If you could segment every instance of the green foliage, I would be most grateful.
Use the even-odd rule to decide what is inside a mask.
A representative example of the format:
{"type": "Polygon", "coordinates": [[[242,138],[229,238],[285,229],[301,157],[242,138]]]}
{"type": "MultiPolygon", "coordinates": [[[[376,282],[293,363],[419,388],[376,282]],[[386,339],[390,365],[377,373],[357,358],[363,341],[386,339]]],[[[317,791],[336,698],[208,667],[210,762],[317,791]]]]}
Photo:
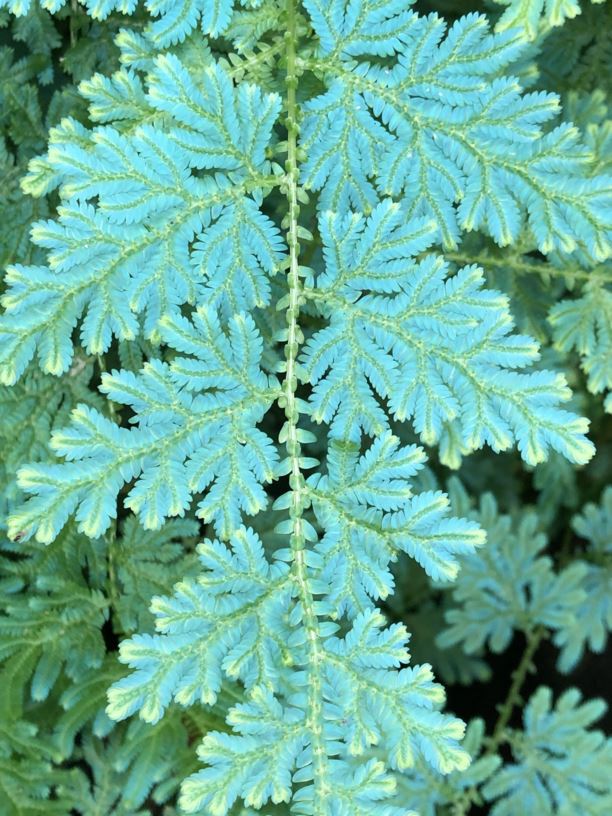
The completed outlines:
{"type": "Polygon", "coordinates": [[[603,651],[607,640],[608,632],[612,627],[611,591],[612,587],[612,566],[610,555],[612,548],[612,488],[607,488],[602,497],[601,507],[591,504],[586,505],[582,514],[574,518],[572,525],[577,534],[589,542],[583,555],[585,575],[582,580],[584,599],[576,608],[570,622],[555,635],[555,643],[561,648],[560,663],[562,669],[569,670],[580,660],[587,644],[590,649],[597,652],[603,651]]]}
{"type": "Polygon", "coordinates": [[[540,554],[547,544],[546,537],[538,531],[538,516],[532,512],[524,512],[514,530],[511,517],[498,515],[494,497],[485,493],[476,517],[487,534],[487,547],[476,556],[463,559],[461,571],[453,589],[453,599],[456,605],[445,614],[449,627],[440,635],[439,644],[445,647],[460,642],[468,654],[480,651],[486,642],[493,653],[507,649],[515,629],[527,632],[535,626],[564,631],[573,625],[576,610],[584,607],[588,597],[582,587],[587,573],[584,564],[575,562],[558,572],[554,571],[552,560],[540,554]]]}
{"type": "Polygon", "coordinates": [[[454,772],[446,777],[433,774],[421,764],[410,774],[404,776],[401,783],[404,795],[417,806],[420,816],[436,816],[440,809],[456,806],[464,800],[465,793],[472,788],[485,782],[497,771],[501,764],[500,758],[496,755],[486,754],[479,756],[483,750],[484,724],[482,720],[474,719],[466,730],[464,745],[473,759],[469,768],[460,772],[454,772]]]}
{"type": "MultiPolygon", "coordinates": [[[[586,0],[494,0],[494,2],[507,7],[497,24],[497,28],[501,30],[522,27],[531,39],[535,38],[542,29],[546,32],[547,28],[561,26],[567,19],[572,19],[581,14],[582,7],[586,5],[586,0]]],[[[591,0],[592,3],[601,4],[606,0],[591,0]]]]}
{"type": "Polygon", "coordinates": [[[611,4],[585,0],[419,0],[218,0],[0,0],[0,298],[0,816],[180,816],[466,816],[477,808],[495,815],[603,816],[612,810],[610,740],[593,726],[606,713],[596,685],[612,619],[612,490],[607,463],[612,453],[607,412],[612,411],[612,127],[609,116],[611,4]],[[451,689],[452,714],[439,678],[451,689]]]}
{"type": "Polygon", "coordinates": [[[491,809],[492,816],[508,816],[517,812],[517,808],[526,808],[528,812],[565,816],[579,811],[590,814],[603,814],[609,811],[612,801],[608,777],[605,770],[611,759],[612,741],[599,732],[588,729],[602,714],[606,706],[600,699],[582,703],[580,692],[569,688],[552,707],[552,695],[550,689],[543,687],[538,690],[527,703],[523,716],[524,730],[510,736],[514,760],[486,783],[483,789],[486,800],[495,802],[491,809]]]}
{"type": "Polygon", "coordinates": [[[126,499],[126,506],[138,514],[145,529],[158,529],[167,516],[183,515],[192,494],[210,488],[198,506],[198,516],[213,523],[222,536],[234,529],[242,511],[254,514],[267,505],[262,484],[273,479],[278,457],[270,439],[256,427],[278,390],[275,379],[264,374],[259,367],[261,340],[250,317],[239,314],[232,318],[227,336],[220,327],[214,312],[201,307],[192,323],[182,318],[167,323],[167,337],[174,337],[176,345],[195,356],[175,358],[170,365],[157,360],[147,363],[138,376],[126,371],[103,375],[101,389],[112,401],[132,407],[134,429],[122,429],[95,409],[79,406],[73,411],[71,424],[52,437],[52,447],[69,461],[64,464],[41,469],[35,465],[19,470],[19,486],[38,496],[12,515],[9,526],[13,533],[23,529],[30,535],[34,521],[39,541],[50,543],[76,508],[79,529],[93,538],[105,533],[116,514],[116,495],[127,480],[137,480],[126,499]]]}
{"type": "MultiPolygon", "coordinates": [[[[612,290],[595,282],[585,286],[581,297],[562,301],[554,306],[550,313],[550,317],[556,347],[562,351],[576,349],[582,358],[582,367],[587,377],[588,389],[594,393],[598,393],[612,389],[612,290]]],[[[607,411],[612,412],[612,399],[608,393],[605,403],[607,411]]]]}

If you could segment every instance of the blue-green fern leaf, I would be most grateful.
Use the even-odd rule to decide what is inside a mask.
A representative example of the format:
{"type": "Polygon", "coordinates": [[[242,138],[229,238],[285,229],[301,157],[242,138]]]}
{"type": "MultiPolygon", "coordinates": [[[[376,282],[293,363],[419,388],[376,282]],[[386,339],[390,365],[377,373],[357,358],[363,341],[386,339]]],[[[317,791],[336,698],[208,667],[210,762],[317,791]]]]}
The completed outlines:
{"type": "MultiPolygon", "coordinates": [[[[203,33],[216,37],[223,33],[229,26],[234,9],[234,0],[216,0],[212,2],[208,0],[147,0],[146,7],[152,15],[159,18],[152,23],[149,34],[158,46],[167,46],[178,41],[181,41],[199,25],[203,33]]],[[[261,4],[261,0],[241,0],[243,7],[256,7],[261,4]]]]}
{"type": "Polygon", "coordinates": [[[267,498],[261,484],[274,479],[278,456],[270,439],[256,427],[277,394],[277,382],[260,370],[261,340],[250,316],[236,315],[230,323],[229,335],[224,334],[214,312],[201,308],[191,322],[181,317],[164,321],[164,337],[177,348],[194,356],[177,356],[170,365],[154,359],[137,375],[124,370],[103,376],[101,390],[114,402],[131,406],[134,412],[133,429],[122,428],[94,409],[81,405],[73,412],[71,425],[53,435],[52,448],[68,461],[44,466],[30,465],[20,470],[19,483],[23,490],[36,495],[14,514],[10,523],[13,534],[37,535],[38,541],[51,541],[75,510],[80,529],[92,538],[102,534],[116,515],[116,496],[126,482],[137,479],[124,503],[138,515],[145,529],[157,529],[168,516],[183,515],[194,493],[206,492],[198,505],[198,516],[213,523],[224,537],[240,524],[241,511],[253,514],[266,505],[267,498]]]}
{"type": "Polygon", "coordinates": [[[571,619],[567,621],[565,626],[555,633],[554,643],[561,649],[559,661],[560,668],[565,671],[571,670],[581,658],[587,645],[593,651],[602,652],[607,642],[609,632],[612,628],[612,487],[607,487],[603,494],[600,505],[587,504],[580,515],[573,519],[572,526],[578,535],[589,542],[585,555],[585,560],[581,562],[585,572],[581,585],[584,595],[582,602],[576,605],[571,619]]]}
{"type": "Polygon", "coordinates": [[[278,561],[271,565],[267,562],[260,540],[252,530],[241,528],[231,537],[231,550],[218,541],[206,541],[199,545],[198,552],[203,571],[198,577],[177,584],[173,597],[154,597],[151,607],[159,633],[154,635],[137,635],[121,644],[121,660],[136,671],[114,685],[109,694],[109,714],[116,719],[125,718],[138,709],[145,722],[157,722],[172,699],[185,706],[197,701],[211,705],[217,700],[224,675],[233,680],[240,679],[247,688],[270,680],[277,672],[275,663],[281,662],[285,647],[278,621],[288,608],[291,594],[286,564],[278,561]]]}
{"type": "MultiPolygon", "coordinates": [[[[541,689],[527,706],[522,733],[511,727],[519,680],[546,629],[561,650],[560,669],[571,668],[587,646],[601,650],[608,634],[609,494],[573,521],[578,536],[589,541],[580,558],[558,568],[544,552],[546,524],[556,533],[581,483],[578,469],[593,453],[587,421],[561,405],[571,397],[564,376],[545,370],[576,348],[593,392],[609,389],[606,275],[612,248],[612,205],[603,93],[567,100],[583,134],[566,122],[555,128],[558,96],[522,90],[558,62],[527,45],[531,32],[577,11],[575,0],[507,0],[530,18],[517,29],[490,34],[484,18],[470,13],[448,28],[437,16],[419,17],[409,0],[217,0],[79,0],[0,0],[19,17],[10,30],[48,60],[56,45],[54,11],[72,44],[52,65],[82,84],[54,93],[47,117],[30,81],[40,62],[0,55],[0,165],[6,184],[0,207],[16,230],[0,251],[14,253],[2,293],[0,324],[1,438],[11,450],[2,466],[11,541],[0,543],[0,802],[9,801],[10,816],[77,813],[143,816],[149,809],[227,816],[434,816],[439,809],[465,811],[485,794],[494,816],[512,816],[524,807],[537,814],[607,816],[609,745],[589,727],[602,709],[569,692],[551,712],[550,694],[541,689]],[[490,495],[476,513],[457,485],[440,492],[433,470],[486,445],[496,452],[516,447],[530,467],[553,455],[569,462],[534,474],[538,511],[502,517],[490,495]],[[463,722],[443,711],[444,693],[427,662],[448,682],[487,678],[486,649],[504,650],[518,629],[530,644],[490,743],[474,722],[465,743],[463,722]],[[550,335],[543,318],[550,313],[556,347],[533,369],[550,335]],[[110,50],[119,12],[136,16],[110,50]],[[430,471],[416,439],[438,448],[430,471]],[[20,719],[24,711],[50,732],[38,734],[20,719]],[[47,41],[25,20],[46,19],[47,41]],[[37,210],[31,250],[22,237],[37,210]],[[560,293],[578,280],[587,283],[571,298],[560,293]],[[449,263],[429,250],[438,242],[447,247],[449,263]],[[121,637],[118,661],[103,644],[121,637]],[[512,760],[500,771],[502,739],[512,760]],[[17,177],[29,159],[29,171],[17,194],[17,177]],[[113,61],[111,76],[91,73],[113,61]],[[24,208],[22,192],[42,202],[24,208]],[[50,221],[45,202],[60,201],[50,221]],[[378,603],[398,621],[387,624],[378,603]]],[[[502,474],[484,453],[464,463],[465,482],[477,490],[487,485],[512,513],[521,499],[518,456],[502,474]]],[[[561,76],[581,70],[578,44],[561,76]]]]}
{"type": "MultiPolygon", "coordinates": [[[[77,123],[64,119],[46,159],[35,164],[28,189],[41,193],[60,182],[63,202],[58,221],[38,222],[31,231],[34,242],[49,251],[48,266],[12,266],[6,274],[7,290],[2,300],[6,312],[0,320],[2,382],[13,383],[36,352],[44,371],[58,375],[69,367],[72,355],[72,330],[81,317],[80,339],[87,352],[99,354],[107,349],[113,336],[130,341],[142,332],[138,316],[143,314],[145,335],[159,339],[159,320],[179,313],[184,302],[221,306],[227,315],[269,303],[270,293],[267,277],[275,272],[281,262],[283,244],[275,224],[258,209],[263,195],[274,186],[276,176],[264,154],[281,99],[244,82],[237,89],[220,66],[207,67],[200,78],[193,77],[174,56],[159,57],[149,77],[147,101],[161,119],[158,124],[140,124],[128,134],[105,125],[91,133],[77,123]]],[[[97,96],[90,83],[86,88],[90,99],[97,96]]]]}
{"type": "MultiPolygon", "coordinates": [[[[378,801],[392,796],[397,784],[393,774],[385,771],[384,763],[368,758],[368,748],[382,739],[389,747],[391,767],[400,769],[412,766],[417,755],[440,771],[467,766],[469,759],[456,742],[463,735],[463,723],[436,711],[444,696],[427,666],[401,669],[395,668],[408,659],[405,631],[399,624],[382,631],[383,620],[375,611],[358,617],[345,639],[327,638],[321,658],[323,700],[320,720],[314,721],[308,703],[307,678],[302,674],[288,675],[287,682],[298,687],[285,707],[266,689],[257,686],[249,703],[232,708],[227,719],[235,733],[210,733],[205,737],[198,755],[208,766],[185,781],[181,799],[182,808],[191,813],[205,806],[211,814],[226,815],[239,795],[247,804],[259,808],[267,802],[292,802],[291,812],[311,816],[324,805],[324,813],[368,814],[378,801]],[[307,783],[295,792],[293,783],[307,783]]],[[[395,816],[398,809],[381,804],[381,812],[395,816]]]]}
{"type": "Polygon", "coordinates": [[[483,788],[486,799],[491,802],[491,816],[514,816],[517,812],[536,813],[546,816],[569,816],[578,812],[587,816],[604,816],[612,805],[612,789],[610,783],[609,767],[612,760],[612,740],[606,738],[601,731],[591,730],[590,726],[603,715],[606,707],[602,700],[581,701],[581,693],[575,688],[562,693],[553,708],[551,690],[541,686],[529,700],[523,714],[524,732],[514,732],[510,739],[515,761],[502,768],[483,788]]]}
{"type": "MultiPolygon", "coordinates": [[[[119,11],[126,14],[132,14],[137,7],[137,0],[79,0],[86,8],[89,14],[96,19],[103,20],[114,11],[119,11]]],[[[0,8],[5,7],[14,14],[20,16],[26,15],[37,4],[47,11],[54,13],[58,11],[65,5],[67,0],[0,0],[0,8]]]]}
{"type": "MultiPolygon", "coordinates": [[[[612,390],[612,290],[604,284],[606,280],[612,281],[612,265],[606,263],[599,270],[602,279],[587,283],[579,297],[565,299],[555,305],[550,312],[549,319],[553,328],[553,337],[556,348],[562,351],[576,350],[581,355],[581,365],[587,376],[588,389],[594,394],[612,390]]],[[[612,413],[612,397],[608,394],[605,401],[606,409],[612,413]]]]}
{"type": "MultiPolygon", "coordinates": [[[[348,607],[352,616],[370,605],[372,600],[386,598],[393,588],[393,579],[388,565],[401,552],[406,552],[418,561],[432,578],[452,580],[458,572],[458,555],[470,552],[485,540],[482,531],[474,524],[458,518],[447,518],[448,499],[442,492],[430,491],[413,495],[409,480],[425,461],[423,451],[415,446],[400,447],[396,437],[386,433],[376,439],[363,456],[356,445],[331,441],[327,461],[327,475],[315,474],[306,483],[317,521],[325,533],[314,548],[321,558],[320,582],[329,587],[328,602],[337,615],[348,607]]],[[[283,506],[282,497],[275,506],[283,506]]]]}
{"type": "Polygon", "coordinates": [[[514,530],[511,517],[498,515],[496,504],[491,494],[485,494],[476,517],[487,533],[487,544],[477,556],[468,555],[462,559],[461,570],[452,591],[456,606],[446,613],[448,627],[437,640],[442,647],[460,642],[467,653],[477,652],[486,644],[496,653],[507,648],[515,631],[539,625],[562,631],[574,620],[575,611],[587,599],[582,586],[586,570],[583,564],[574,563],[557,573],[550,558],[541,554],[547,543],[546,536],[538,530],[538,518],[535,513],[523,513],[514,530]]]}
{"type": "Polygon", "coordinates": [[[522,372],[538,355],[538,344],[531,338],[514,334],[505,296],[484,288],[483,272],[475,266],[465,267],[450,278],[444,260],[431,254],[418,262],[413,256],[432,242],[436,227],[421,218],[410,222],[399,205],[386,200],[378,204],[367,219],[359,214],[322,213],[319,222],[327,267],[308,292],[330,324],[307,340],[302,358],[303,377],[314,386],[309,406],[314,420],[331,424],[332,437],[358,439],[361,431],[374,436],[388,428],[387,413],[380,401],[387,402],[388,412],[397,420],[411,419],[426,445],[455,436],[465,453],[487,444],[497,451],[506,450],[515,440],[524,459],[532,465],[546,458],[548,449],[558,450],[571,460],[582,464],[592,456],[593,446],[584,436],[588,422],[557,406],[571,396],[561,375],[548,371],[522,372]]]}
{"type": "MultiPolygon", "coordinates": [[[[147,29],[147,34],[159,48],[183,41],[198,26],[203,33],[215,37],[221,35],[229,26],[234,10],[234,0],[175,0],[146,0],[147,11],[155,18],[147,29]]],[[[117,11],[129,15],[134,13],[138,4],[136,0],[78,0],[95,20],[104,20],[113,12],[117,11]]],[[[0,8],[5,7],[14,14],[21,16],[27,14],[37,1],[43,9],[53,13],[58,11],[66,4],[67,0],[0,0],[0,8]]],[[[261,0],[241,0],[243,6],[248,8],[260,6],[261,0]]]]}
{"type": "Polygon", "coordinates": [[[526,222],[541,252],[559,249],[567,253],[580,245],[598,260],[612,253],[610,178],[590,176],[591,152],[580,144],[578,130],[566,124],[544,134],[542,127],[558,113],[558,97],[540,92],[522,95],[518,81],[502,72],[520,55],[524,41],[519,31],[489,35],[486,18],[473,14],[464,16],[449,29],[438,16],[405,18],[400,14],[394,18],[395,28],[384,30],[383,46],[377,38],[361,37],[359,27],[370,15],[380,14],[380,5],[364,0],[352,5],[308,0],[305,4],[319,39],[319,51],[311,66],[328,86],[327,92],[306,103],[302,143],[308,157],[303,167],[303,183],[321,192],[321,206],[340,211],[350,206],[367,211],[376,205],[377,193],[398,196],[411,213],[435,218],[447,246],[456,244],[460,230],[484,229],[502,246],[517,240],[526,222]],[[379,65],[373,60],[380,52],[397,52],[391,65],[379,65]]]}
{"type": "Polygon", "coordinates": [[[491,777],[501,764],[500,756],[488,754],[483,751],[483,739],[486,733],[483,720],[472,720],[467,727],[462,745],[472,758],[472,762],[469,768],[455,771],[444,777],[437,774],[421,760],[414,768],[401,775],[398,780],[398,801],[410,801],[418,810],[419,816],[437,816],[440,807],[452,807],[458,802],[465,801],[464,797],[491,777]]]}

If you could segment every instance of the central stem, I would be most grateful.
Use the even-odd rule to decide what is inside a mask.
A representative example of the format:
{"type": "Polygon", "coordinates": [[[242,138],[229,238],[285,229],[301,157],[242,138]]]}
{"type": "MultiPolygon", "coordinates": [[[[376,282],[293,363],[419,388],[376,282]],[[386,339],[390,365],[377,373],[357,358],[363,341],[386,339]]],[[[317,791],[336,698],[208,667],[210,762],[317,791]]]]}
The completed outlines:
{"type": "Polygon", "coordinates": [[[324,803],[329,793],[327,754],[323,734],[322,688],[321,667],[322,659],[319,623],[308,577],[306,558],[306,535],[303,512],[306,501],[305,480],[302,472],[299,421],[300,408],[297,394],[297,356],[303,337],[299,324],[300,306],[303,299],[299,263],[299,176],[297,143],[299,130],[297,94],[298,77],[296,67],[297,21],[295,0],[286,0],[287,28],[285,33],[286,53],[286,128],[287,132],[286,189],[288,212],[286,223],[289,254],[287,306],[286,312],[287,328],[285,351],[285,375],[283,387],[283,399],[286,421],[283,431],[289,463],[289,481],[291,492],[289,508],[291,527],[292,572],[302,613],[302,623],[306,631],[308,702],[308,726],[311,738],[314,795],[313,800],[314,814],[322,814],[326,811],[324,803]]]}

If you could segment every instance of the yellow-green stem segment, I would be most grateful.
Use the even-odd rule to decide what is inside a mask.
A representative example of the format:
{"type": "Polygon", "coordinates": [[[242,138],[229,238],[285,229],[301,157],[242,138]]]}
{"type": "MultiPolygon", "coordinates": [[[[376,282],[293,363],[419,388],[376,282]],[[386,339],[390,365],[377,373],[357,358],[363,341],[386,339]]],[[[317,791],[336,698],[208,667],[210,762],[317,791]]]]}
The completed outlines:
{"type": "Polygon", "coordinates": [[[307,499],[301,464],[301,447],[299,439],[299,405],[297,395],[297,355],[303,336],[299,325],[300,307],[302,296],[299,262],[299,176],[297,143],[299,130],[297,95],[298,76],[296,68],[297,17],[295,0],[287,0],[286,10],[287,24],[285,35],[286,51],[286,112],[287,150],[285,187],[288,202],[287,239],[289,252],[287,308],[286,312],[287,330],[285,349],[285,375],[283,387],[283,403],[286,419],[284,434],[289,463],[289,478],[291,497],[289,509],[291,524],[292,573],[302,611],[307,640],[308,726],[311,737],[313,781],[313,813],[322,816],[326,811],[325,802],[331,791],[329,780],[329,768],[322,728],[323,720],[322,702],[323,696],[321,671],[322,651],[319,623],[307,574],[305,529],[303,511],[307,499]]]}

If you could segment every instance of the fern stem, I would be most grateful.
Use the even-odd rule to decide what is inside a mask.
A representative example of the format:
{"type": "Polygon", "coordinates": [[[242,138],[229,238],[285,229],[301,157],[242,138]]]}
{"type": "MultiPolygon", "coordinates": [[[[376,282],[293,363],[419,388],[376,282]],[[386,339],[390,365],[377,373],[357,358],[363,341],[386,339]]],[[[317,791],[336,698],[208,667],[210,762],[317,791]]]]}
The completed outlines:
{"type": "MultiPolygon", "coordinates": [[[[105,537],[107,545],[107,567],[108,571],[107,582],[107,592],[110,604],[110,614],[115,634],[122,634],[116,626],[119,620],[115,616],[121,595],[116,563],[116,555],[118,524],[118,515],[116,514],[110,525],[105,537]]],[[[120,425],[120,418],[117,417],[117,412],[115,404],[112,400],[108,399],[107,404],[110,419],[120,425]]],[[[108,371],[104,354],[98,354],[97,357],[100,375],[106,374],[108,371]]]]}
{"type": "Polygon", "coordinates": [[[324,802],[329,792],[327,758],[322,731],[323,715],[322,707],[321,648],[321,637],[314,599],[309,583],[306,556],[306,535],[303,511],[308,499],[301,463],[299,420],[300,409],[297,394],[297,356],[303,336],[299,323],[300,307],[303,300],[299,260],[299,196],[298,137],[299,131],[297,94],[298,76],[296,68],[297,18],[295,0],[286,0],[287,25],[285,34],[286,52],[286,118],[287,140],[286,178],[285,182],[288,207],[286,222],[289,254],[287,307],[286,314],[285,374],[282,399],[286,420],[283,432],[289,463],[289,481],[291,492],[289,511],[291,526],[292,573],[302,611],[308,659],[308,721],[311,738],[314,795],[313,800],[313,814],[323,816],[325,811],[324,802]]]}
{"type": "MultiPolygon", "coordinates": [[[[506,730],[516,706],[521,702],[521,692],[528,674],[534,670],[533,659],[540,645],[547,635],[547,630],[543,627],[539,627],[526,631],[526,648],[518,665],[512,674],[512,682],[505,700],[499,707],[499,715],[491,736],[482,755],[484,757],[493,756],[506,739],[507,734],[506,730]]],[[[450,811],[450,816],[467,816],[473,804],[478,802],[478,789],[475,785],[463,792],[461,798],[452,805],[450,811]]]]}
{"type": "Polygon", "coordinates": [[[526,632],[526,647],[520,662],[518,666],[512,675],[512,682],[506,698],[499,710],[499,716],[494,728],[492,736],[487,746],[486,755],[494,754],[505,739],[506,729],[515,708],[519,703],[522,688],[529,672],[533,670],[533,659],[535,654],[546,634],[546,630],[542,626],[526,632]]]}
{"type": "Polygon", "coordinates": [[[528,258],[526,253],[520,256],[511,256],[508,252],[504,256],[485,253],[474,253],[458,251],[445,250],[444,254],[446,258],[460,266],[476,264],[486,270],[491,267],[508,271],[520,275],[539,275],[545,282],[549,279],[559,279],[572,282],[579,281],[600,283],[602,285],[612,282],[612,277],[604,265],[590,269],[580,269],[576,264],[574,269],[569,266],[557,268],[550,263],[528,258]]]}
{"type": "Polygon", "coordinates": [[[77,0],[71,0],[71,5],[69,21],[69,35],[71,48],[75,46],[78,38],[75,21],[75,16],[79,13],[78,4],[77,0]]]}

